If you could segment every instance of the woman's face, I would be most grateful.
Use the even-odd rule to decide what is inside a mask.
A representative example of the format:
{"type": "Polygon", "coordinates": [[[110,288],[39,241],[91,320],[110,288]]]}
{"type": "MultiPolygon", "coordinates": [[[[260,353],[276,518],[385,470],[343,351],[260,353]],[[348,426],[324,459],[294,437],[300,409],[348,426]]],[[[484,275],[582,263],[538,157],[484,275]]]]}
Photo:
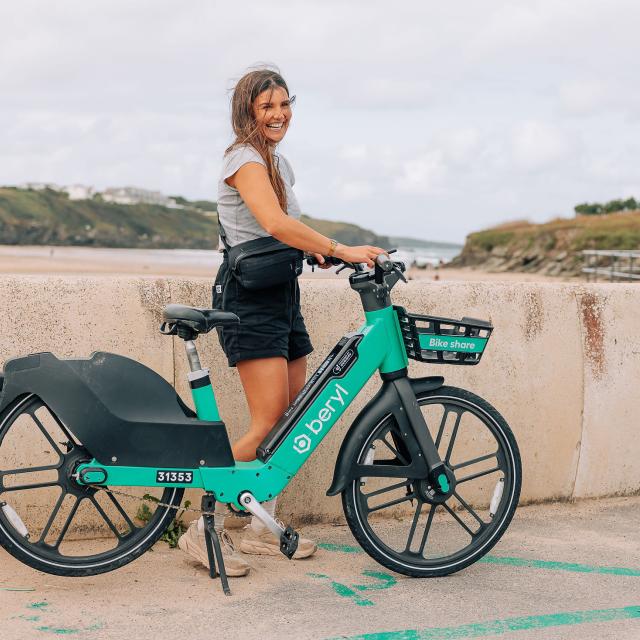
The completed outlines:
{"type": "Polygon", "coordinates": [[[260,131],[268,141],[275,144],[282,140],[288,128],[292,115],[290,98],[286,91],[281,87],[276,87],[264,91],[257,96],[253,104],[253,112],[260,131]]]}

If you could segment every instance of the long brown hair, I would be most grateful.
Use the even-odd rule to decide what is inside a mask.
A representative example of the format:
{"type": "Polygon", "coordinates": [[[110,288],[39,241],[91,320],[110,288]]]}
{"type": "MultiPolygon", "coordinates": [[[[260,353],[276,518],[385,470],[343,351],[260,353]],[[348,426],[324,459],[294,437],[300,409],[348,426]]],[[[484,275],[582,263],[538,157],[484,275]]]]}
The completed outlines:
{"type": "Polygon", "coordinates": [[[270,89],[281,87],[289,94],[288,86],[278,70],[267,67],[261,67],[248,72],[240,78],[234,87],[231,102],[231,116],[232,126],[235,136],[234,142],[227,148],[226,153],[241,144],[249,144],[255,148],[265,162],[270,181],[282,209],[287,214],[287,200],[285,186],[268,140],[262,134],[254,115],[253,104],[259,94],[270,89]]]}

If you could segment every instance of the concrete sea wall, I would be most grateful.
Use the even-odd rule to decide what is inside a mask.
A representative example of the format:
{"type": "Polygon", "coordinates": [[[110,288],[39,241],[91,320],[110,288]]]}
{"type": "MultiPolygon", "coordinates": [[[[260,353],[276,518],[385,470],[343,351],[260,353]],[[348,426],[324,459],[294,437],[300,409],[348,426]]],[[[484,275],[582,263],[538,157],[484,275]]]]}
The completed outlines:
{"type": "MultiPolygon", "coordinates": [[[[640,489],[640,437],[638,433],[640,410],[640,286],[617,284],[570,285],[552,284],[441,283],[414,281],[394,289],[394,302],[414,312],[458,318],[465,316],[490,319],[496,328],[482,363],[474,367],[430,366],[410,360],[410,375],[444,375],[447,383],[469,389],[491,402],[509,422],[520,445],[524,474],[522,501],[527,502],[637,493],[640,489]]],[[[0,360],[40,351],[52,351],[60,357],[85,357],[95,350],[110,351],[140,360],[176,385],[182,399],[191,404],[186,378],[187,363],[181,341],[158,333],[162,307],[170,302],[209,307],[212,284],[207,280],[95,277],[9,277],[0,278],[0,360]]],[[[341,499],[326,497],[339,445],[350,422],[380,384],[375,375],[282,496],[279,511],[284,519],[294,514],[297,520],[330,520],[341,515],[341,499]]],[[[309,359],[309,370],[314,370],[343,333],[356,329],[362,321],[362,307],[345,280],[302,280],[302,307],[315,350],[309,359]]],[[[221,413],[232,440],[240,436],[249,418],[237,371],[229,368],[214,332],[197,340],[203,365],[209,366],[221,413]]],[[[21,452],[19,443],[14,455],[18,460],[21,452]]]]}

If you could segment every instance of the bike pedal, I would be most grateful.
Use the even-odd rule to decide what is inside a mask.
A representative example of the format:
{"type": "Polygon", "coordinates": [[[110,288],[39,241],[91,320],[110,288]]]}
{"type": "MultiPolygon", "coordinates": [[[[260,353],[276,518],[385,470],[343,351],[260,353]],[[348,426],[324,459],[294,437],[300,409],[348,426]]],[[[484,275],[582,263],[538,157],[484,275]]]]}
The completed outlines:
{"type": "Polygon", "coordinates": [[[280,537],[280,550],[287,558],[292,559],[298,547],[299,535],[291,526],[288,526],[282,533],[280,537]]]}

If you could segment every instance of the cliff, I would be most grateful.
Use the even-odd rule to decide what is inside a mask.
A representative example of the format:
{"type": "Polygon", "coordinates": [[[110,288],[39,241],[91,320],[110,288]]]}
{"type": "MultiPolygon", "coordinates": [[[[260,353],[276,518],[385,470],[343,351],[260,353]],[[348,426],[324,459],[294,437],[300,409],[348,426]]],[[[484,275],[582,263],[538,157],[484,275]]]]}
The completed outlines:
{"type": "Polygon", "coordinates": [[[448,265],[480,268],[491,271],[510,271],[537,272],[547,275],[579,275],[582,264],[581,251],[585,249],[602,249],[635,250],[640,249],[640,211],[600,215],[578,216],[574,218],[558,219],[542,224],[534,224],[524,221],[513,222],[470,234],[467,238],[461,253],[448,265]]]}

